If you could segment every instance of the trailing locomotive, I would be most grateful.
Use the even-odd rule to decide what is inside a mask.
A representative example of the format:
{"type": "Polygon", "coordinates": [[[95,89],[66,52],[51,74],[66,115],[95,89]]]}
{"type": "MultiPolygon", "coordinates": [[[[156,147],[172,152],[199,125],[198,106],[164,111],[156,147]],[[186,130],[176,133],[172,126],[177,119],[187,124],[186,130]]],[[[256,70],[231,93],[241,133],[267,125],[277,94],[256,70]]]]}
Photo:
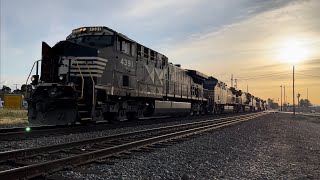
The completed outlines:
{"type": "Polygon", "coordinates": [[[175,65],[169,62],[166,56],[134,41],[124,35],[106,27],[83,27],[74,30],[66,39],[51,47],[44,42],[42,44],[42,59],[36,62],[37,73],[31,78],[34,91],[28,100],[28,119],[30,123],[59,125],[70,124],[77,122],[86,123],[102,120],[113,122],[123,118],[134,120],[144,116],[149,116],[166,114],[187,114],[222,113],[226,106],[233,107],[233,111],[238,112],[245,111],[247,106],[251,110],[263,110],[263,105],[254,101],[255,97],[234,88],[227,88],[226,84],[195,70],[182,69],[179,65],[175,65]],[[41,72],[38,76],[38,64],[41,60],[41,72]]]}

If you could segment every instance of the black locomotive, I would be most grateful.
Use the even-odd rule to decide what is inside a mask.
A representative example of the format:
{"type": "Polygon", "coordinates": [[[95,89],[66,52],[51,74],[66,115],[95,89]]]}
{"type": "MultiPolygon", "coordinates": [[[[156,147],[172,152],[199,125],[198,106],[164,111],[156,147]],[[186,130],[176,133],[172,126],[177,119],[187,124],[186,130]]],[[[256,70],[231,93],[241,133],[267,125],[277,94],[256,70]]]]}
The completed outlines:
{"type": "Polygon", "coordinates": [[[31,79],[34,90],[28,101],[28,118],[30,123],[59,125],[70,124],[77,122],[86,123],[104,120],[112,122],[125,118],[129,120],[134,120],[144,116],[179,114],[187,114],[191,115],[209,113],[221,113],[227,110],[238,112],[249,110],[263,110],[266,106],[265,102],[248,94],[234,88],[228,88],[226,84],[195,70],[182,69],[179,65],[175,65],[169,62],[166,56],[140,44],[117,32],[107,27],[83,27],[74,30],[64,41],[60,41],[52,48],[43,41],[42,48],[42,59],[36,62],[37,73],[31,79]],[[38,64],[41,60],[41,72],[38,76],[38,64]]]}

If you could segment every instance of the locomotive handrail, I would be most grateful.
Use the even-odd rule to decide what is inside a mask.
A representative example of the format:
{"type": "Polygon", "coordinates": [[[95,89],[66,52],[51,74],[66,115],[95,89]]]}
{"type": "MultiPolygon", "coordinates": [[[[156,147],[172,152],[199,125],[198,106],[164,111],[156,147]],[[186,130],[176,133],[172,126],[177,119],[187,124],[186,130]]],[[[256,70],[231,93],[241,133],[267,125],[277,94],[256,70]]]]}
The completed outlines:
{"type": "Polygon", "coordinates": [[[38,63],[38,62],[43,60],[38,60],[34,62],[30,72],[27,79],[25,85],[26,83],[25,97],[27,96],[27,92],[28,88],[27,84],[31,74],[36,63],[38,63]]]}
{"type": "Polygon", "coordinates": [[[95,103],[95,83],[93,78],[88,64],[87,65],[87,61],[86,63],[87,67],[89,71],[90,76],[92,81],[92,90],[93,88],[92,97],[92,107],[94,107],[95,103]]]}
{"type": "Polygon", "coordinates": [[[81,94],[81,98],[80,99],[84,98],[83,97],[84,81],[84,80],[81,70],[79,66],[78,61],[79,60],[75,59],[77,66],[78,69],[81,77],[82,79],[82,83],[81,94]]]}

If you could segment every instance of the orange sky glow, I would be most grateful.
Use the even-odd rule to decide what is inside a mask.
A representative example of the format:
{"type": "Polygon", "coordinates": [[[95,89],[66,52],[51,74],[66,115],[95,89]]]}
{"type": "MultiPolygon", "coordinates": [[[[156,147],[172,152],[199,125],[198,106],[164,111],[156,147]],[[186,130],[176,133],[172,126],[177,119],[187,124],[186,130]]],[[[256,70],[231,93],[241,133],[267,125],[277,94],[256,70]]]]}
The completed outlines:
{"type": "Polygon", "coordinates": [[[296,75],[295,86],[295,94],[300,93],[303,99],[307,98],[307,88],[308,90],[308,97],[311,102],[315,104],[320,104],[320,98],[319,94],[320,90],[320,31],[320,22],[316,15],[320,5],[319,1],[309,1],[302,3],[295,3],[288,6],[263,13],[241,22],[226,27],[219,32],[209,33],[201,37],[190,39],[185,42],[176,45],[166,52],[170,57],[183,65],[183,67],[197,69],[222,80],[231,85],[231,73],[238,81],[238,87],[246,91],[248,83],[250,93],[265,99],[269,98],[273,99],[277,102],[280,97],[281,92],[280,85],[286,86],[286,100],[292,105],[292,65],[295,64],[296,75]]]}

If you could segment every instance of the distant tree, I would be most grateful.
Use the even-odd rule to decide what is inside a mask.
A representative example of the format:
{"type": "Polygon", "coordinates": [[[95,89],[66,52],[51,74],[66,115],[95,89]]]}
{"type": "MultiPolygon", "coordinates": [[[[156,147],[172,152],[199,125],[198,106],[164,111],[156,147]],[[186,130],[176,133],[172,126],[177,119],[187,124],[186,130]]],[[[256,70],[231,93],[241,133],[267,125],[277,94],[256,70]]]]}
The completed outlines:
{"type": "Polygon", "coordinates": [[[0,90],[3,91],[6,93],[10,93],[11,92],[11,88],[10,88],[7,86],[3,85],[2,89],[0,90]]]}
{"type": "Polygon", "coordinates": [[[12,92],[14,94],[21,94],[21,90],[17,89],[12,92]]]}
{"type": "Polygon", "coordinates": [[[279,104],[277,103],[273,103],[272,105],[271,103],[271,108],[274,109],[278,109],[279,108],[279,104]]]}
{"type": "Polygon", "coordinates": [[[301,99],[299,103],[301,107],[307,107],[311,106],[311,104],[309,100],[307,99],[301,99]]]}
{"type": "Polygon", "coordinates": [[[274,109],[278,109],[279,108],[279,104],[274,102],[274,100],[269,98],[268,100],[268,104],[270,108],[274,109]]]}

